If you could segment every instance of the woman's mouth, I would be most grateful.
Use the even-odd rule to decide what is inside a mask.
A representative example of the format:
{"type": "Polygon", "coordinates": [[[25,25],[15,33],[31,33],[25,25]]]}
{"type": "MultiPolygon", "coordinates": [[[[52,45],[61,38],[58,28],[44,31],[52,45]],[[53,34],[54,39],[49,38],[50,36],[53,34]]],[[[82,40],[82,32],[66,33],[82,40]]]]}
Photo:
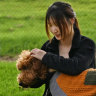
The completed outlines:
{"type": "Polygon", "coordinates": [[[58,37],[61,36],[59,35],[61,34],[58,34],[54,36],[58,37]]]}

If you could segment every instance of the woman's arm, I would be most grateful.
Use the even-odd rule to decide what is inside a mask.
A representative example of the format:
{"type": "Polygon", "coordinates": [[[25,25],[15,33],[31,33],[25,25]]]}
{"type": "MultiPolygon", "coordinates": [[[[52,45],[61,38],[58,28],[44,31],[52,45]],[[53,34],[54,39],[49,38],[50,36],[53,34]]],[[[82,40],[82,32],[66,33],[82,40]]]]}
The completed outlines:
{"type": "Polygon", "coordinates": [[[65,58],[61,56],[56,55],[49,52],[48,52],[44,55],[42,59],[42,63],[43,63],[50,68],[57,70],[63,73],[65,73],[71,75],[76,75],[80,73],[84,70],[88,68],[89,68],[90,65],[95,55],[95,46],[94,42],[85,40],[81,45],[77,52],[76,53],[72,58],[65,58]]]}

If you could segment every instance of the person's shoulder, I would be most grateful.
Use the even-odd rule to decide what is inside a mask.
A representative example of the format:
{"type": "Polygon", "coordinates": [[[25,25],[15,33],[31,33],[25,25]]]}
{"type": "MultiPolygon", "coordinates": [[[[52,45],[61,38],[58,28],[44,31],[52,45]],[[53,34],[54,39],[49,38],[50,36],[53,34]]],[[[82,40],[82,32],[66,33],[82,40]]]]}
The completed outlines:
{"type": "Polygon", "coordinates": [[[81,35],[81,45],[86,47],[89,46],[95,48],[95,42],[90,38],[86,36],[81,35]]]}
{"type": "Polygon", "coordinates": [[[51,42],[48,40],[42,45],[41,49],[44,50],[46,50],[47,45],[51,42]]]}
{"type": "Polygon", "coordinates": [[[41,46],[45,46],[46,47],[50,42],[50,40],[48,40],[41,46]]]}

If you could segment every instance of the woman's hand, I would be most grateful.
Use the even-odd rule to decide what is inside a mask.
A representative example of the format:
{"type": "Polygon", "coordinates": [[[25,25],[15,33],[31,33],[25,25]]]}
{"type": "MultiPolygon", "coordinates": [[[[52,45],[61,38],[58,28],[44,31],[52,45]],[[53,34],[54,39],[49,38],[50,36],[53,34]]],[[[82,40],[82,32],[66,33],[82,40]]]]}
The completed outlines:
{"type": "Polygon", "coordinates": [[[46,52],[40,49],[35,48],[35,50],[34,48],[31,52],[31,56],[32,56],[40,60],[42,60],[43,56],[47,53],[46,52]]]}

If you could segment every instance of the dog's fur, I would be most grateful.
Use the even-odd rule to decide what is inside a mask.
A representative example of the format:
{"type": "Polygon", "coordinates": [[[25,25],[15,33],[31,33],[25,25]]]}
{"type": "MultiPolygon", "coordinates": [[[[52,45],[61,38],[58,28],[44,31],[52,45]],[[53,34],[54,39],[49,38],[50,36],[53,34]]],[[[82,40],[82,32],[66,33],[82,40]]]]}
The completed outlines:
{"type": "Polygon", "coordinates": [[[30,85],[35,84],[38,78],[42,79],[43,81],[46,77],[46,75],[48,71],[48,69],[45,65],[41,63],[42,62],[34,57],[32,57],[29,50],[25,50],[20,53],[22,54],[20,54],[16,64],[17,69],[21,71],[21,72],[19,75],[18,73],[17,80],[20,86],[21,85],[23,87],[30,87],[30,85]]]}

